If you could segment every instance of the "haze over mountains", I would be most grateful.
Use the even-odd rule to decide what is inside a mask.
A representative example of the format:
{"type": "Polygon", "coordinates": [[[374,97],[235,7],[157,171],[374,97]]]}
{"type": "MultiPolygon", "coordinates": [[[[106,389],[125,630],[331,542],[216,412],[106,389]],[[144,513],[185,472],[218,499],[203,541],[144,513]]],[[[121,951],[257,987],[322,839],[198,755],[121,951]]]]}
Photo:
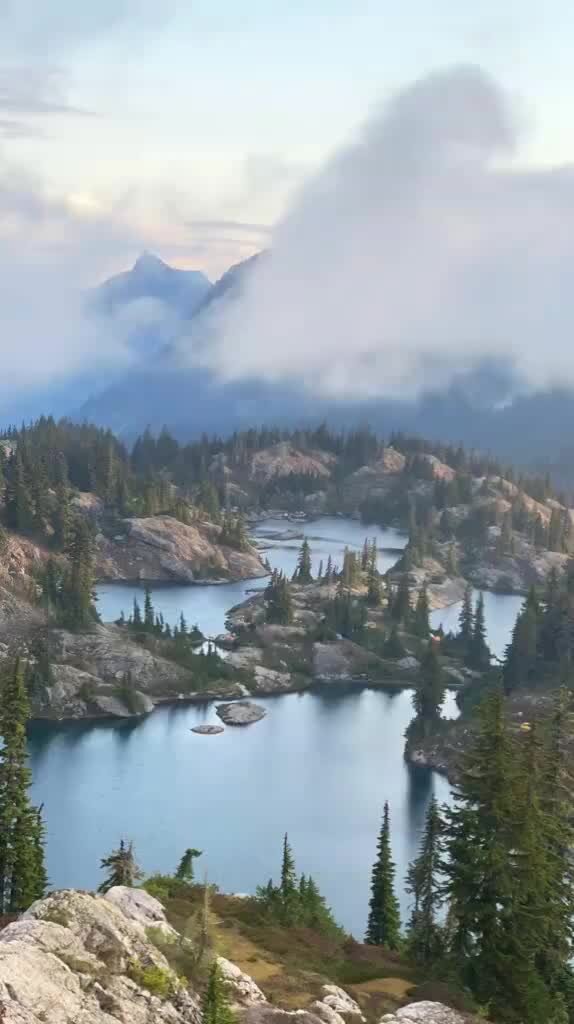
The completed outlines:
{"type": "MultiPolygon", "coordinates": [[[[224,379],[208,367],[194,363],[194,352],[210,344],[209,327],[214,310],[219,310],[240,299],[244,285],[265,253],[232,267],[214,286],[202,274],[172,269],[149,253],[137,261],[133,269],[104,283],[94,295],[99,317],[133,320],[132,347],[140,354],[136,362],[123,376],[81,405],[81,415],[131,438],[147,427],[158,431],[164,424],[181,439],[193,438],[205,431],[225,434],[238,428],[265,423],[303,423],[324,419],[336,426],[351,426],[365,422],[384,433],[399,429],[469,444],[530,464],[557,463],[574,430],[574,399],[568,392],[544,391],[528,395],[513,394],[515,379],[505,362],[491,360],[472,373],[460,375],[444,393],[429,390],[416,400],[369,399],[364,401],[338,399],[315,393],[305,386],[304,376],[298,381],[273,381],[253,376],[234,380],[224,379]],[[156,320],[147,322],[134,316],[134,308],[144,311],[146,302],[155,303],[156,320]]],[[[360,297],[349,296],[350,304],[360,297]]]]}

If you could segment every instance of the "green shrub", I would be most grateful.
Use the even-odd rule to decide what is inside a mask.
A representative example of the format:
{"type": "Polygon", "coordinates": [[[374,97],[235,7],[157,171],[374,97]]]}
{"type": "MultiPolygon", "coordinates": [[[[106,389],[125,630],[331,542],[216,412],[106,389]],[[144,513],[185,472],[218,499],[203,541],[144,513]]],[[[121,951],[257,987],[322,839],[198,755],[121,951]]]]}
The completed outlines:
{"type": "Polygon", "coordinates": [[[144,966],[135,960],[131,960],[128,966],[128,975],[136,984],[162,999],[170,999],[175,995],[180,987],[180,981],[171,971],[155,965],[144,966]]]}

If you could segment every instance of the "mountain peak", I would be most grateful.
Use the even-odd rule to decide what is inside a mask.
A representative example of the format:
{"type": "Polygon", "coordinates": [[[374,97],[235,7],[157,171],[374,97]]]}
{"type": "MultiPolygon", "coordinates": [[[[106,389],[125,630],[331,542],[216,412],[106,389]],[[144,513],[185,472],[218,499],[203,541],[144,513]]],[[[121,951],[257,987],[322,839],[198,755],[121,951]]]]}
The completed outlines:
{"type": "Polygon", "coordinates": [[[148,274],[153,273],[153,274],[162,273],[171,269],[167,264],[154,254],[145,249],[135,262],[132,272],[148,274]]]}

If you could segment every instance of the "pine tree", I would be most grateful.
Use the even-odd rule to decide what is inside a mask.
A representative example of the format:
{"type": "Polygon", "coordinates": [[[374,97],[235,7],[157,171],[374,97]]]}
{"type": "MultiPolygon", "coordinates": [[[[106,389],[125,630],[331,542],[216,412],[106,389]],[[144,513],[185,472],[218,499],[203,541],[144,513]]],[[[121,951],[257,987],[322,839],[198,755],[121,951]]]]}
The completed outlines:
{"type": "Polygon", "coordinates": [[[415,607],[413,622],[413,632],[422,639],[428,639],[430,635],[429,610],[428,592],[425,583],[419,591],[415,607]]]}
{"type": "Polygon", "coordinates": [[[90,531],[86,522],[79,517],[74,524],[69,551],[70,567],[64,578],[62,590],[62,617],[65,625],[72,629],[85,629],[97,619],[94,604],[94,561],[90,531]]]}
{"type": "Polygon", "coordinates": [[[490,666],[490,652],[486,640],[486,631],[484,601],[484,596],[481,591],[479,595],[474,616],[474,623],[472,636],[468,650],[467,659],[469,666],[477,670],[486,669],[490,666]]]}
{"type": "Polygon", "coordinates": [[[382,600],[382,590],[380,576],[376,568],[375,569],[370,564],[368,568],[367,591],[367,604],[371,607],[380,607],[382,600]]]}
{"type": "Polygon", "coordinates": [[[144,617],[143,621],[144,629],[148,632],[153,632],[155,625],[155,615],[151,597],[151,592],[149,586],[145,585],[144,596],[144,617]]]}
{"type": "Polygon", "coordinates": [[[406,650],[401,640],[397,625],[395,624],[392,628],[390,633],[384,644],[384,656],[391,659],[400,659],[406,656],[406,650]]]}
{"type": "Polygon", "coordinates": [[[187,848],[182,857],[177,868],[175,876],[177,880],[189,884],[194,881],[194,874],[193,861],[202,855],[202,851],[192,848],[187,848]]]}
{"type": "Polygon", "coordinates": [[[329,554],[326,565],[325,574],[325,580],[328,584],[332,581],[333,575],[333,564],[331,554],[329,554]]]}
{"type": "Polygon", "coordinates": [[[445,690],[443,675],[436,648],[436,643],[431,640],[428,645],[421,663],[421,684],[414,692],[412,699],[416,717],[411,725],[414,732],[418,735],[426,736],[440,718],[442,704],[444,700],[445,690]]]}
{"type": "Polygon", "coordinates": [[[126,843],[122,838],[119,847],[113,850],[111,854],[101,860],[101,870],[107,869],[109,873],[107,877],[98,888],[98,892],[104,893],[114,886],[122,886],[133,887],[136,881],[144,876],[136,862],[132,842],[126,843]]]}
{"type": "Polygon", "coordinates": [[[324,565],[322,558],[319,563],[319,565],[317,573],[317,580],[321,581],[323,577],[324,565]]]}
{"type": "Polygon", "coordinates": [[[302,584],[307,584],[312,582],[312,572],[311,553],[309,544],[307,538],[304,538],[299,554],[296,568],[293,575],[293,581],[302,584]]]}
{"type": "Polygon", "coordinates": [[[33,530],[35,525],[34,510],[20,446],[19,445],[10,462],[10,472],[7,483],[5,505],[5,521],[7,526],[15,531],[27,533],[33,530]]]}
{"type": "Polygon", "coordinates": [[[471,642],[474,634],[474,618],[472,592],[472,588],[469,583],[465,590],[458,623],[459,628],[458,633],[458,638],[465,652],[469,651],[471,642]]]}
{"type": "Polygon", "coordinates": [[[12,913],[24,911],[34,900],[43,896],[47,884],[43,858],[44,834],[41,811],[30,805],[28,793],[32,777],[27,765],[26,726],[29,710],[24,678],[23,663],[18,659],[3,676],[0,707],[0,913],[12,913]]]}
{"type": "Polygon", "coordinates": [[[368,920],[365,942],[371,945],[379,945],[394,950],[398,948],[400,940],[400,916],[398,903],[394,890],[395,866],[392,859],[390,836],[390,815],[388,801],[384,807],[383,822],[379,833],[377,858],[373,866],[368,920]]]}
{"type": "Polygon", "coordinates": [[[475,742],[465,756],[453,807],[445,809],[447,857],[442,865],[446,880],[445,893],[449,899],[449,934],[450,953],[459,966],[461,976],[481,1001],[488,1002],[504,982],[504,960],[507,940],[502,926],[513,890],[513,864],[508,852],[513,849],[516,836],[514,826],[516,761],[503,714],[503,697],[495,691],[485,699],[479,709],[479,729],[475,742]]]}
{"type": "Polygon", "coordinates": [[[136,630],[142,627],[142,619],[140,606],[136,596],[134,596],[132,616],[131,619],[131,624],[136,630]]]}
{"type": "Polygon", "coordinates": [[[234,1024],[235,1018],[230,1006],[226,992],[225,984],[218,959],[216,957],[211,966],[208,983],[202,1004],[202,1018],[203,1024],[234,1024]]]}
{"type": "Polygon", "coordinates": [[[398,587],[392,604],[391,613],[393,619],[398,623],[407,624],[410,617],[411,611],[411,597],[408,573],[404,572],[400,578],[398,587]]]}
{"type": "Polygon", "coordinates": [[[407,889],[413,896],[414,905],[407,933],[409,953],[417,962],[427,965],[436,961],[441,955],[443,946],[442,932],[437,919],[442,902],[441,875],[441,866],[443,855],[442,830],[442,822],[437,802],[433,795],[428,809],[418,857],[410,866],[408,874],[407,889]]]}
{"type": "Polygon", "coordinates": [[[279,891],[281,902],[283,922],[289,926],[297,920],[299,904],[297,879],[293,854],[288,839],[288,835],[285,833],[283,849],[280,886],[279,891]]]}

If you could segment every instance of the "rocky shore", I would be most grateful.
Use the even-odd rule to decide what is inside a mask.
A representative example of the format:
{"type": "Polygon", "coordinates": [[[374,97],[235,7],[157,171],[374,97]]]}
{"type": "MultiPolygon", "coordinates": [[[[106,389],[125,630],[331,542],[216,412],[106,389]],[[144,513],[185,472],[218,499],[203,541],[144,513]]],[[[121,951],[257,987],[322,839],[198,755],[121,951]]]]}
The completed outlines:
{"type": "Polygon", "coordinates": [[[170,516],[162,515],[143,518],[131,518],[123,521],[121,531],[111,538],[99,533],[96,539],[96,576],[103,581],[170,581],[182,583],[224,582],[265,576],[267,571],[256,549],[250,545],[244,550],[237,550],[221,543],[221,527],[207,522],[185,524],[170,516]]]}

